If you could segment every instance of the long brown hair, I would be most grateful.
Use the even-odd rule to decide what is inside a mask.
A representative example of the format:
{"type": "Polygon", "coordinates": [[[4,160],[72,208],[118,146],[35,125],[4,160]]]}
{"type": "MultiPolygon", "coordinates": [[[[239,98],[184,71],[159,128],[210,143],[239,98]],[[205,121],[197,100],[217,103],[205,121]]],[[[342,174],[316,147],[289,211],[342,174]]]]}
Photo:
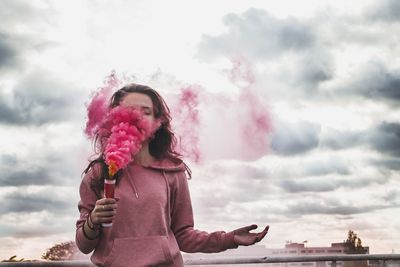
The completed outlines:
{"type": "MultiPolygon", "coordinates": [[[[164,159],[168,159],[178,164],[183,162],[181,158],[183,156],[175,150],[177,144],[177,140],[171,128],[171,118],[170,111],[165,101],[157,91],[148,86],[139,84],[131,83],[116,91],[112,96],[110,102],[110,108],[113,108],[119,105],[125,96],[130,93],[140,93],[148,96],[152,99],[153,107],[154,117],[161,120],[161,125],[152,138],[149,143],[149,153],[155,158],[159,160],[164,159]]],[[[94,189],[98,197],[101,198],[101,194],[104,184],[104,179],[108,178],[108,168],[104,159],[104,141],[97,133],[94,140],[94,148],[95,152],[98,157],[91,161],[84,171],[85,174],[92,168],[97,179],[92,179],[92,189],[94,189]],[[100,164],[100,172],[96,171],[93,167],[96,163],[100,164]]],[[[122,173],[122,169],[115,174],[116,182],[119,182],[122,173]]],[[[191,176],[191,169],[185,164],[184,164],[190,178],[191,176]]]]}

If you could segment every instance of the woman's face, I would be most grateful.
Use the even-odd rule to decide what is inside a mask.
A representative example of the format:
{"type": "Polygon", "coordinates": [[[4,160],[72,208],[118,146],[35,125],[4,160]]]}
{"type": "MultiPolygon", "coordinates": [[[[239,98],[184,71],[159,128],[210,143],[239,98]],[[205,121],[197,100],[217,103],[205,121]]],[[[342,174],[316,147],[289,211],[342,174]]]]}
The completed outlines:
{"type": "Polygon", "coordinates": [[[137,109],[142,111],[143,113],[144,118],[151,122],[155,121],[153,104],[151,99],[148,95],[140,93],[128,93],[122,100],[120,103],[121,106],[126,107],[132,107],[137,108],[137,109]]]}

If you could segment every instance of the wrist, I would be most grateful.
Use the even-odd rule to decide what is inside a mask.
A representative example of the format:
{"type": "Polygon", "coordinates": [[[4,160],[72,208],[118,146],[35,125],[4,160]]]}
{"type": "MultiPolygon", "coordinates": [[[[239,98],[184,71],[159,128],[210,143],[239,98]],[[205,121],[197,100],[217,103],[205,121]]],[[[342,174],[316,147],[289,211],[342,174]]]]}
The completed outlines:
{"type": "Polygon", "coordinates": [[[86,221],[83,226],[82,228],[84,236],[89,240],[94,240],[98,238],[100,236],[101,232],[99,230],[95,230],[91,229],[88,223],[88,221],[86,221]]]}
{"type": "Polygon", "coordinates": [[[92,230],[95,231],[99,230],[101,225],[99,224],[97,224],[93,223],[91,216],[92,212],[91,211],[88,215],[87,222],[88,227],[92,230]]]}

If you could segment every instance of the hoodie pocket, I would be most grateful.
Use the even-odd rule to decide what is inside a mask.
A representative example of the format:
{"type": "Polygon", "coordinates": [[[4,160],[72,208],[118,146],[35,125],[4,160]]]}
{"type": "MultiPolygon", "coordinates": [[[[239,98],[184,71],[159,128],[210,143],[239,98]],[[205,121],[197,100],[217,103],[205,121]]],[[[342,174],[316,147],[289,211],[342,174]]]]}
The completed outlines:
{"type": "Polygon", "coordinates": [[[133,267],[156,266],[170,266],[173,262],[172,256],[168,244],[169,244],[167,236],[149,236],[147,237],[139,237],[117,238],[115,239],[110,253],[105,262],[106,267],[133,267]]]}

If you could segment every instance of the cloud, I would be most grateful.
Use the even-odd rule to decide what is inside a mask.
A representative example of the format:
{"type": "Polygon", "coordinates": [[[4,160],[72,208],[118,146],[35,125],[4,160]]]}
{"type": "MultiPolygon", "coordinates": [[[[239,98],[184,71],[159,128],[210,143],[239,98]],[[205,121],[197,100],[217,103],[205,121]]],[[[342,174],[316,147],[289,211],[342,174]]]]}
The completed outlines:
{"type": "MultiPolygon", "coordinates": [[[[333,149],[344,149],[363,146],[368,147],[381,153],[388,156],[392,156],[396,157],[400,156],[400,123],[396,122],[389,122],[383,121],[362,131],[347,131],[349,132],[332,130],[321,137],[321,147],[327,147],[333,149]]],[[[383,161],[376,161],[375,163],[389,168],[390,169],[396,169],[394,160],[385,160],[383,161]]]]}
{"type": "Polygon", "coordinates": [[[197,190],[194,193],[197,198],[201,199],[202,204],[208,203],[205,207],[224,207],[231,202],[238,202],[242,203],[256,200],[261,198],[273,190],[271,182],[268,173],[261,168],[245,164],[228,164],[220,162],[203,168],[199,173],[194,174],[191,186],[197,190]],[[224,190],[220,191],[220,184],[223,184],[224,190]]]}
{"type": "Polygon", "coordinates": [[[74,209],[76,209],[76,203],[71,203],[70,199],[71,193],[66,192],[72,189],[64,186],[64,188],[58,187],[42,186],[44,187],[20,187],[7,193],[2,193],[3,203],[0,208],[1,214],[4,214],[12,212],[17,213],[26,213],[46,211],[57,213],[71,212],[74,209]]]}
{"type": "MultiPolygon", "coordinates": [[[[41,149],[40,153],[33,158],[32,156],[0,155],[0,173],[2,173],[0,180],[0,191],[2,187],[10,187],[29,186],[33,185],[40,186],[56,185],[61,186],[68,186],[75,185],[80,178],[83,170],[78,167],[77,159],[81,156],[76,150],[80,147],[73,147],[59,151],[57,151],[57,147],[53,147],[50,145],[42,148],[40,144],[41,149]]],[[[37,149],[37,148],[27,145],[30,149],[37,149]]]]}
{"type": "Polygon", "coordinates": [[[15,44],[13,42],[9,36],[5,34],[0,32],[0,70],[6,67],[14,68],[13,67],[17,66],[19,61],[18,54],[18,53],[14,47],[15,44]]]}
{"type": "MultiPolygon", "coordinates": [[[[247,58],[254,63],[262,63],[269,66],[264,72],[257,73],[256,77],[268,76],[265,81],[277,80],[289,87],[285,96],[301,93],[308,98],[319,97],[330,100],[341,95],[346,98],[350,96],[356,97],[361,96],[365,98],[396,104],[400,98],[400,87],[399,71],[388,67],[389,63],[384,64],[376,60],[372,60],[359,69],[359,73],[354,73],[347,82],[341,77],[336,77],[336,69],[345,67],[346,62],[337,62],[337,56],[345,56],[350,59],[353,57],[346,54],[350,44],[360,47],[360,51],[379,47],[385,51],[397,47],[397,39],[387,39],[395,29],[382,31],[381,26],[373,21],[368,21],[368,15],[353,16],[338,14],[331,10],[323,12],[308,20],[301,20],[290,17],[282,19],[276,17],[261,9],[252,8],[241,14],[230,13],[224,17],[223,22],[226,27],[226,31],[214,36],[204,35],[198,47],[198,55],[199,59],[212,60],[220,57],[229,58],[240,56],[247,58]],[[332,93],[322,90],[321,85],[328,81],[333,81],[337,84],[342,84],[332,93]],[[329,16],[329,21],[325,18],[329,16]]],[[[394,0],[386,0],[376,6],[379,6],[372,9],[383,18],[398,18],[399,4],[394,0]]],[[[369,52],[371,60],[374,55],[369,52]]]]}
{"type": "Polygon", "coordinates": [[[203,35],[202,40],[199,45],[199,57],[209,59],[220,56],[244,55],[254,60],[263,60],[278,57],[285,52],[296,50],[304,50],[314,45],[315,37],[311,27],[295,18],[279,19],[275,18],[264,10],[252,8],[244,12],[241,16],[231,13],[224,16],[223,21],[227,28],[227,32],[216,36],[203,35]]]}
{"type": "Polygon", "coordinates": [[[347,162],[341,159],[335,158],[333,157],[326,160],[314,160],[307,162],[303,165],[303,170],[304,176],[310,177],[311,176],[320,176],[328,174],[347,175],[351,173],[351,165],[347,162]]]}
{"type": "Polygon", "coordinates": [[[390,170],[399,171],[400,169],[400,160],[398,159],[384,158],[382,159],[377,159],[371,160],[370,159],[369,164],[372,164],[381,169],[386,170],[390,170]]]}
{"type": "Polygon", "coordinates": [[[316,90],[321,82],[328,81],[334,77],[334,68],[332,62],[332,58],[330,54],[326,50],[320,49],[315,49],[308,51],[301,56],[296,66],[296,70],[292,73],[294,77],[292,84],[301,86],[309,92],[312,91],[316,91],[316,90]]]}
{"type": "Polygon", "coordinates": [[[271,137],[271,149],[277,153],[281,155],[286,155],[286,156],[299,154],[308,152],[313,149],[318,147],[319,141],[320,126],[316,124],[304,121],[299,122],[291,123],[277,123],[274,131],[271,137]]]}
{"type": "Polygon", "coordinates": [[[20,80],[13,88],[11,96],[0,95],[0,123],[6,124],[25,125],[40,125],[45,123],[66,121],[75,119],[80,115],[79,112],[83,109],[79,103],[83,103],[83,98],[73,86],[62,80],[43,70],[38,69],[30,72],[21,78],[20,80]]]}
{"type": "Polygon", "coordinates": [[[373,5],[366,9],[365,14],[366,18],[371,20],[374,21],[391,22],[395,22],[399,20],[400,18],[400,5],[399,1],[395,0],[381,0],[376,2],[377,3],[373,5]]]}
{"type": "Polygon", "coordinates": [[[321,148],[326,147],[336,150],[349,148],[357,146],[363,144],[363,136],[361,132],[359,131],[341,131],[333,129],[331,129],[322,135],[321,134],[320,142],[320,146],[321,148]]]}
{"type": "Polygon", "coordinates": [[[338,96],[342,95],[347,96],[361,96],[367,99],[378,101],[382,101],[396,106],[400,100],[400,69],[390,69],[380,61],[370,61],[356,73],[349,82],[343,84],[336,92],[338,96]]]}
{"type": "MultiPolygon", "coordinates": [[[[225,15],[223,21],[228,31],[216,36],[203,35],[202,39],[198,47],[198,57],[207,60],[215,59],[219,57],[233,58],[239,56],[247,58],[256,63],[262,62],[268,64],[277,60],[278,65],[284,63],[280,66],[275,66],[269,71],[272,72],[278,70],[281,76],[277,77],[280,81],[286,81],[290,87],[298,87],[308,93],[315,92],[320,83],[332,79],[334,76],[333,58],[330,51],[329,43],[324,39],[328,38],[321,33],[318,25],[325,22],[321,19],[303,21],[293,17],[281,19],[275,17],[264,10],[260,9],[250,8],[241,15],[232,13],[225,15]]],[[[263,75],[269,75],[272,73],[265,73],[263,75]]]]}
{"type": "Polygon", "coordinates": [[[381,209],[387,208],[390,206],[382,205],[353,205],[338,203],[329,203],[325,201],[320,202],[316,201],[309,201],[301,200],[293,204],[289,204],[284,212],[287,216],[296,216],[318,214],[345,215],[352,215],[370,212],[381,209]]]}
{"type": "Polygon", "coordinates": [[[38,168],[36,169],[22,170],[18,170],[10,172],[6,172],[0,179],[0,186],[11,186],[32,185],[55,184],[57,182],[53,180],[49,174],[48,170],[44,168],[38,168]]]}
{"type": "Polygon", "coordinates": [[[73,233],[74,227],[74,223],[71,219],[71,217],[65,215],[60,212],[56,213],[45,211],[34,211],[36,212],[22,213],[12,212],[0,215],[0,228],[4,231],[0,231],[0,238],[13,237],[13,241],[21,239],[25,242],[30,240],[33,237],[38,237],[43,240],[45,238],[56,234],[58,237],[61,234],[69,236],[73,233]],[[58,220],[53,220],[55,216],[58,220]]]}
{"type": "Polygon", "coordinates": [[[45,36],[45,32],[49,29],[54,27],[55,23],[56,13],[54,9],[47,3],[41,3],[41,5],[37,5],[18,0],[5,0],[1,2],[0,15],[2,22],[0,26],[0,74],[19,71],[25,68],[30,62],[25,60],[33,53],[39,53],[48,48],[57,45],[54,41],[50,40],[45,36]]]}
{"type": "Polygon", "coordinates": [[[310,179],[304,180],[290,179],[284,180],[279,183],[282,188],[286,191],[291,193],[308,192],[326,192],[335,190],[337,187],[335,183],[331,180],[328,180],[326,177],[324,180],[318,179],[310,179]]]}
{"type": "Polygon", "coordinates": [[[331,192],[336,191],[342,188],[352,189],[355,188],[359,189],[362,188],[366,188],[373,184],[383,183],[387,182],[388,178],[384,176],[378,177],[377,176],[373,177],[364,176],[359,174],[355,177],[354,175],[342,176],[338,176],[332,175],[321,177],[315,177],[297,178],[285,179],[276,181],[277,185],[281,187],[285,191],[291,193],[295,193],[314,192],[318,193],[322,192],[331,192]]]}
{"type": "Polygon", "coordinates": [[[400,123],[394,122],[382,122],[375,127],[368,136],[367,139],[371,147],[384,154],[392,156],[399,157],[400,155],[400,123]]]}

